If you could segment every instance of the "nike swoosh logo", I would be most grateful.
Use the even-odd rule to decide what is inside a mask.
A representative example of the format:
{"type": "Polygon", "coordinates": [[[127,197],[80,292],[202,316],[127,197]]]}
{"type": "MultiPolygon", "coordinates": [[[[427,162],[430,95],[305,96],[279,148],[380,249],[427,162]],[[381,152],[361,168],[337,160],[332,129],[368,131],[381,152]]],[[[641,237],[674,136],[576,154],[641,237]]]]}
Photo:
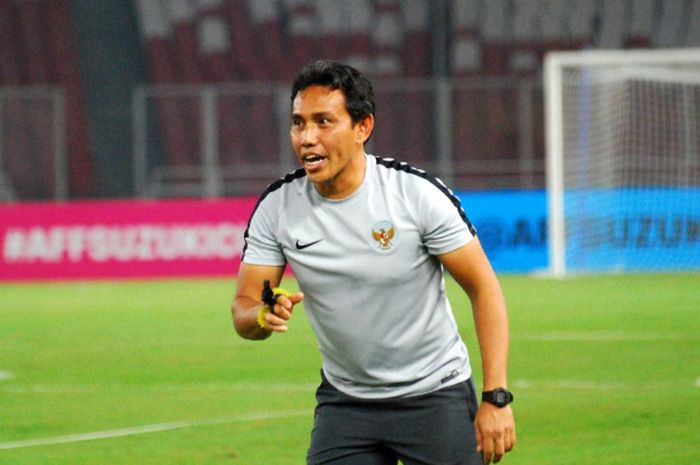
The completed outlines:
{"type": "Polygon", "coordinates": [[[320,239],[306,244],[300,244],[299,240],[296,241],[295,246],[297,250],[302,250],[313,245],[318,243],[322,241],[324,239],[320,239]]]}

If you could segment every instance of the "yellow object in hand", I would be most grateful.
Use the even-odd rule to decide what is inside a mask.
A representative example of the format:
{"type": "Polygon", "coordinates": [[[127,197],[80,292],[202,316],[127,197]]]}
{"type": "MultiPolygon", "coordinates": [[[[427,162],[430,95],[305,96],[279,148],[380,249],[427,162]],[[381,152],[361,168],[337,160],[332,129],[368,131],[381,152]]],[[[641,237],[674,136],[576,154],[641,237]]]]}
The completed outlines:
{"type": "Polygon", "coordinates": [[[264,284],[261,299],[264,305],[259,309],[257,320],[260,327],[266,330],[264,317],[268,312],[272,312],[274,315],[274,306],[277,302],[277,298],[281,295],[287,297],[292,296],[291,292],[279,287],[271,288],[269,280],[264,280],[264,284]]]}

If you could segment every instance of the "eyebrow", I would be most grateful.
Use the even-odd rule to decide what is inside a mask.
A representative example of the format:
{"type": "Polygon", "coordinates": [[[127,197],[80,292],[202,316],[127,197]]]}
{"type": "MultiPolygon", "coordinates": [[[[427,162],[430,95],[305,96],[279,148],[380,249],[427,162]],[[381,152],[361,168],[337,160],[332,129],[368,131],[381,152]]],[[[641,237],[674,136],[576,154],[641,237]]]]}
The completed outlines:
{"type": "MultiPolygon", "coordinates": [[[[316,112],[311,114],[310,117],[313,119],[322,118],[320,117],[334,118],[334,114],[331,112],[324,111],[320,112],[316,112]]],[[[292,118],[296,117],[299,118],[303,118],[301,114],[299,113],[292,113],[292,118]]]]}

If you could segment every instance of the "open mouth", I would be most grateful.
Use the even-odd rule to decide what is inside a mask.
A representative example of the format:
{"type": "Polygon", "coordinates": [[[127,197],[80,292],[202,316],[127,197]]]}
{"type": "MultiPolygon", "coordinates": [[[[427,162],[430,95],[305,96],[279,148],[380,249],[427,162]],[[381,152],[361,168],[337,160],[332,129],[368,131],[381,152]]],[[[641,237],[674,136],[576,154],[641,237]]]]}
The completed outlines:
{"type": "Polygon", "coordinates": [[[320,166],[326,158],[326,157],[319,155],[313,154],[303,156],[303,163],[305,168],[311,170],[320,167],[320,166]]]}

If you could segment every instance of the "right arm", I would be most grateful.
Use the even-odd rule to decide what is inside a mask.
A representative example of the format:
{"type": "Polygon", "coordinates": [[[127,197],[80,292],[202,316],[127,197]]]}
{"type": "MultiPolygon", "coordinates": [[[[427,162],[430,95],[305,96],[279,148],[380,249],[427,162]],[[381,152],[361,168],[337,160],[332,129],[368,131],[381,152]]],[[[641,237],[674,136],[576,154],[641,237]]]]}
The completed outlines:
{"type": "Polygon", "coordinates": [[[277,303],[274,307],[274,313],[270,312],[265,315],[265,329],[258,324],[258,315],[263,305],[261,298],[264,280],[268,279],[273,288],[278,286],[282,278],[284,266],[275,266],[253,265],[245,263],[241,263],[237,280],[237,286],[232,306],[232,312],[234,327],[240,336],[247,339],[260,340],[269,337],[272,332],[284,332],[288,330],[287,323],[291,316],[295,304],[303,301],[303,294],[298,292],[288,297],[281,296],[277,299],[277,303]]]}

